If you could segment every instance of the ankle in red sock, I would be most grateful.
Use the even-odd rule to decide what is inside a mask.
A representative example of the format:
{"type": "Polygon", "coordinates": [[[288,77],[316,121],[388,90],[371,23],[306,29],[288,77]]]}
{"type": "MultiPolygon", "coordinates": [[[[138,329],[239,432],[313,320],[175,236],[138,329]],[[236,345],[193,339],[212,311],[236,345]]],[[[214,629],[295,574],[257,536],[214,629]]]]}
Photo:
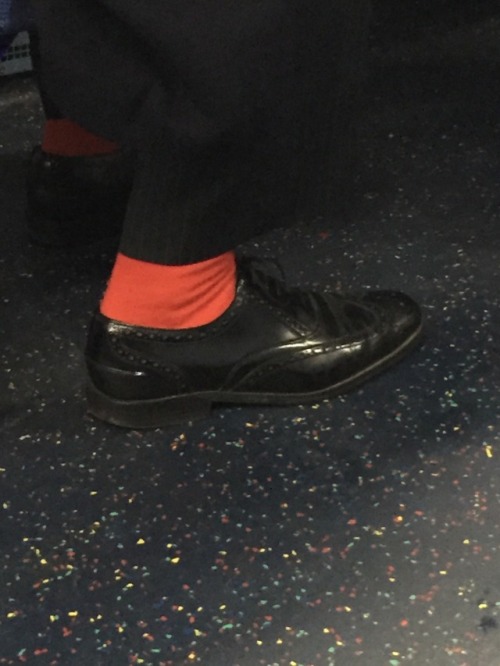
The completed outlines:
{"type": "Polygon", "coordinates": [[[168,329],[185,329],[198,327],[210,323],[222,315],[234,300],[236,289],[236,265],[235,254],[231,251],[205,261],[187,265],[174,266],[149,263],[118,254],[109,283],[100,307],[101,313],[107,317],[127,324],[145,327],[168,329]]]}
{"type": "Polygon", "coordinates": [[[42,150],[46,153],[62,156],[72,157],[81,156],[94,156],[108,154],[115,152],[119,149],[119,145],[109,140],[91,133],[76,123],[67,119],[51,119],[46,121],[44,129],[42,144],[42,150]]]}

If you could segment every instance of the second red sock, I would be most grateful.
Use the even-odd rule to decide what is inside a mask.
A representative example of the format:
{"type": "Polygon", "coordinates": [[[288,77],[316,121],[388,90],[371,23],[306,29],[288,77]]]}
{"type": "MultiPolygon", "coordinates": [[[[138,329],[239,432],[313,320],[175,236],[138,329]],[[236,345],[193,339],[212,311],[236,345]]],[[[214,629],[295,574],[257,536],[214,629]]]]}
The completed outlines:
{"type": "Polygon", "coordinates": [[[45,124],[42,143],[42,150],[47,153],[63,156],[73,157],[74,156],[93,156],[107,154],[117,151],[119,149],[119,145],[109,140],[94,134],[72,121],[65,119],[48,119],[45,124]]]}

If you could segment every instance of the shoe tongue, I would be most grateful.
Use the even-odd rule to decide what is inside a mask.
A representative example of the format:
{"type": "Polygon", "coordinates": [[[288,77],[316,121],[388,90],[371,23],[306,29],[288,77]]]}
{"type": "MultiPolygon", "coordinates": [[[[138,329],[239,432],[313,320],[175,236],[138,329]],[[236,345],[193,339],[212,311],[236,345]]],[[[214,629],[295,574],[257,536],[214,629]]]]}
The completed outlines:
{"type": "Polygon", "coordinates": [[[246,260],[243,264],[243,275],[250,285],[259,290],[264,298],[293,317],[301,324],[311,330],[326,329],[331,336],[338,337],[366,329],[373,321],[373,314],[359,303],[337,294],[330,292],[320,293],[287,287],[282,281],[256,267],[251,260],[246,260]]]}
{"type": "Polygon", "coordinates": [[[252,287],[258,290],[265,300],[286,313],[287,317],[292,317],[300,324],[311,330],[315,330],[324,324],[325,313],[329,320],[332,316],[327,307],[324,314],[321,310],[321,297],[316,294],[288,287],[283,281],[261,270],[251,261],[246,261],[243,267],[245,278],[252,287]]]}

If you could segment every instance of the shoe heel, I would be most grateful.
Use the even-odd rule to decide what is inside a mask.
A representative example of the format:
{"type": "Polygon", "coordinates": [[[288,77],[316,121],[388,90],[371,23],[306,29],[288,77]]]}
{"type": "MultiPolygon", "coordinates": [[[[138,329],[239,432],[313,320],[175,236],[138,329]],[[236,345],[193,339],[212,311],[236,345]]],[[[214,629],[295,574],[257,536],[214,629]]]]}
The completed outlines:
{"type": "Polygon", "coordinates": [[[196,396],[178,396],[158,399],[144,400],[122,400],[113,398],[99,391],[90,379],[88,380],[86,389],[87,409],[90,414],[103,421],[123,427],[135,429],[150,428],[155,428],[172,425],[186,424],[187,422],[205,419],[211,414],[212,406],[212,401],[206,397],[196,396]]]}

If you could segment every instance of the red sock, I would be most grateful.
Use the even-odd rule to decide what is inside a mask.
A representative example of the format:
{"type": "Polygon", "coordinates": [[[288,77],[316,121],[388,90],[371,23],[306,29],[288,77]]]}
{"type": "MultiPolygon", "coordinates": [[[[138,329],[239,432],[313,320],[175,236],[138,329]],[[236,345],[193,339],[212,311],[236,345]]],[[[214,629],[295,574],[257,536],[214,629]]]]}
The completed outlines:
{"type": "Polygon", "coordinates": [[[67,119],[46,120],[42,143],[42,149],[44,152],[61,156],[91,156],[107,154],[111,153],[119,149],[119,145],[102,137],[93,134],[77,124],[67,119]]]}
{"type": "Polygon", "coordinates": [[[230,306],[234,299],[236,288],[236,269],[235,254],[231,251],[211,259],[193,264],[178,266],[154,264],[130,258],[122,254],[118,254],[112,274],[100,308],[102,313],[109,318],[133,325],[156,328],[173,329],[183,329],[197,327],[214,321],[230,306]]]}

